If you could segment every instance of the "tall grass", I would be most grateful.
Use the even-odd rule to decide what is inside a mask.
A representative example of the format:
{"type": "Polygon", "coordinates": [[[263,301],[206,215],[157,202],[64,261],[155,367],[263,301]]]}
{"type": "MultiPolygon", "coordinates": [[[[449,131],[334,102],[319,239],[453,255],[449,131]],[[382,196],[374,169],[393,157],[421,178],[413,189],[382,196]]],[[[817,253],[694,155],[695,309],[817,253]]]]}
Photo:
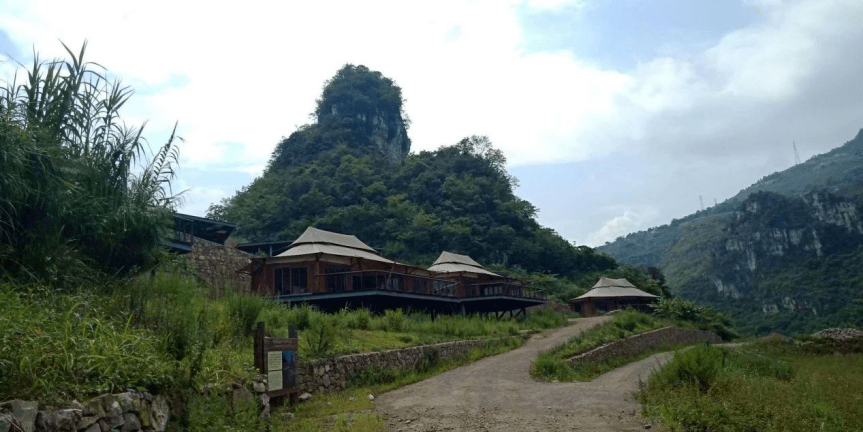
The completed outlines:
{"type": "Polygon", "coordinates": [[[206,383],[226,390],[237,381],[250,380],[256,373],[253,367],[251,327],[258,321],[265,321],[268,333],[277,337],[287,337],[290,325],[300,329],[300,357],[305,360],[342,354],[397,348],[462,339],[495,338],[519,334],[565,323],[563,315],[539,314],[518,320],[481,317],[441,316],[434,320],[427,314],[397,310],[375,315],[364,309],[343,310],[335,314],[326,314],[308,306],[288,307],[256,297],[230,296],[213,300],[182,265],[164,265],[157,270],[133,278],[119,279],[99,287],[60,291],[41,285],[0,285],[0,399],[16,397],[58,402],[85,398],[100,392],[132,386],[158,391],[167,388],[200,388],[206,383]]]}
{"type": "Polygon", "coordinates": [[[179,198],[170,189],[179,157],[174,133],[153,153],[142,135],[143,127],[128,127],[120,116],[120,110],[132,95],[132,90],[116,81],[107,80],[101,66],[84,60],[86,42],[77,54],[65,47],[69,58],[43,61],[37,55],[21,81],[13,81],[0,91],[0,245],[0,276],[20,282],[45,284],[60,288],[91,282],[94,273],[133,275],[135,268],[151,267],[159,256],[160,240],[170,227],[171,213],[179,198]]]}
{"type": "Polygon", "coordinates": [[[154,391],[174,385],[178,379],[175,361],[166,350],[167,344],[164,337],[152,331],[134,326],[129,318],[114,313],[101,297],[85,293],[59,295],[50,289],[36,286],[20,287],[0,284],[0,378],[0,399],[20,398],[37,400],[50,404],[77,398],[81,400],[88,395],[130,387],[141,387],[154,391]]]}
{"type": "Polygon", "coordinates": [[[829,430],[834,431],[863,430],[863,399],[859,390],[863,384],[863,358],[860,354],[836,355],[813,355],[794,343],[782,342],[769,342],[736,349],[701,346],[676,353],[672,360],[650,377],[639,396],[647,415],[664,420],[674,430],[785,431],[829,430]]]}
{"type": "Polygon", "coordinates": [[[546,381],[558,380],[563,381],[571,381],[584,378],[595,373],[595,371],[584,372],[575,369],[566,361],[571,357],[608,343],[615,342],[636,334],[662,327],[666,323],[654,317],[632,310],[625,310],[613,316],[610,322],[594,327],[549,350],[539,353],[532,365],[530,373],[536,379],[546,381]]]}

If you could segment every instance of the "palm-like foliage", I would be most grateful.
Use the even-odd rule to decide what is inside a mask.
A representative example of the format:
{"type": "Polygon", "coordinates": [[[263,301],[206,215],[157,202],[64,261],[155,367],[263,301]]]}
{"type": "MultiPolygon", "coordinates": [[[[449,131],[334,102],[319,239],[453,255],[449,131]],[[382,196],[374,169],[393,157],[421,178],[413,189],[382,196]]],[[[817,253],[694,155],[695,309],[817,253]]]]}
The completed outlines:
{"type": "Polygon", "coordinates": [[[142,137],[143,127],[129,127],[121,119],[120,110],[133,94],[131,89],[107,78],[103,68],[95,63],[84,61],[86,42],[76,56],[65,44],[70,60],[43,61],[36,56],[23,84],[13,81],[0,91],[0,242],[0,260],[7,275],[17,277],[24,275],[55,281],[87,272],[88,264],[113,272],[128,272],[131,268],[148,264],[170,222],[170,213],[179,198],[170,190],[179,156],[174,135],[149,158],[147,141],[142,137]]]}

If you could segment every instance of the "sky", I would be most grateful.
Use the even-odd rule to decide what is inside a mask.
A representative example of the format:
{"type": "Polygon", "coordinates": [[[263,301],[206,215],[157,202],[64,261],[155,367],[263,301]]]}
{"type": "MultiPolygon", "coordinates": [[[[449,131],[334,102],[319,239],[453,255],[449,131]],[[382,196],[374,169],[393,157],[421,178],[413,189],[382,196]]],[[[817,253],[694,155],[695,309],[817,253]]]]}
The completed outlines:
{"type": "Polygon", "coordinates": [[[182,1],[0,1],[0,78],[7,81],[38,52],[42,58],[66,57],[61,41],[76,51],[88,40],[86,56],[136,91],[121,115],[128,124],[146,124],[144,134],[153,147],[167,140],[175,123],[183,140],[175,191],[186,190],[182,212],[204,216],[209,205],[232,195],[260,175],[278,141],[309,121],[325,81],[346,63],[365,65],[393,79],[404,90],[413,151],[432,150],[471,135],[486,135],[507,157],[509,171],[521,181],[516,193],[539,208],[538,221],[578,245],[598,246],[628,233],[661,225],[726,199],[761,178],[794,165],[793,142],[803,160],[844,144],[863,127],[863,2],[856,0],[752,0],[730,1],[653,0],[365,1],[204,2],[182,1]]]}

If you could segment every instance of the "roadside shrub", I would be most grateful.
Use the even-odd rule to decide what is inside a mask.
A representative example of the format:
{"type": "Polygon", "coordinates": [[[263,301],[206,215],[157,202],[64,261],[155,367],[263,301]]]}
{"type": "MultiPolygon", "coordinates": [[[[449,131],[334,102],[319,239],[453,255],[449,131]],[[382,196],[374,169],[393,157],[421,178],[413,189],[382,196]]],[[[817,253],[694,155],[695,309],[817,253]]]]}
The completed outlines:
{"type": "Polygon", "coordinates": [[[530,374],[535,378],[547,381],[554,379],[561,381],[571,381],[575,380],[575,375],[572,368],[567,364],[566,360],[561,358],[552,350],[541,352],[534,361],[531,367],[530,374]]]}
{"type": "Polygon", "coordinates": [[[352,373],[349,380],[353,386],[371,386],[395,382],[402,374],[401,370],[391,369],[383,369],[369,366],[365,369],[352,373]]]}
{"type": "Polygon", "coordinates": [[[232,394],[200,394],[191,391],[187,396],[187,408],[185,420],[186,428],[189,432],[226,432],[263,430],[264,426],[259,418],[257,401],[250,394],[248,398],[239,397],[234,398],[232,394]]]}
{"type": "Polygon", "coordinates": [[[673,359],[651,377],[651,384],[655,383],[660,386],[673,387],[683,385],[695,385],[701,392],[706,393],[713,384],[725,364],[728,353],[726,349],[710,346],[705,344],[675,352],[673,359]]]}
{"type": "Polygon", "coordinates": [[[567,324],[567,315],[568,314],[546,309],[539,309],[526,313],[525,315],[518,318],[519,322],[528,327],[540,329],[548,329],[561,327],[567,324]]]}
{"type": "Polygon", "coordinates": [[[613,321],[612,321],[615,326],[627,331],[628,332],[632,332],[639,328],[650,328],[655,327],[656,320],[648,315],[636,312],[630,308],[616,315],[613,321]]]}
{"type": "Polygon", "coordinates": [[[311,356],[316,357],[324,357],[332,352],[345,329],[338,317],[338,316],[326,314],[316,314],[313,317],[310,327],[304,331],[303,337],[306,342],[311,356]]]}
{"type": "MultiPolygon", "coordinates": [[[[204,294],[202,288],[191,279],[171,269],[163,269],[148,275],[142,275],[132,280],[128,287],[131,308],[138,323],[165,336],[165,350],[178,360],[185,359],[195,346],[208,346],[212,341],[212,334],[203,333],[199,330],[208,329],[212,318],[204,306],[204,294]]],[[[117,286],[118,291],[126,287],[117,286]]]]}

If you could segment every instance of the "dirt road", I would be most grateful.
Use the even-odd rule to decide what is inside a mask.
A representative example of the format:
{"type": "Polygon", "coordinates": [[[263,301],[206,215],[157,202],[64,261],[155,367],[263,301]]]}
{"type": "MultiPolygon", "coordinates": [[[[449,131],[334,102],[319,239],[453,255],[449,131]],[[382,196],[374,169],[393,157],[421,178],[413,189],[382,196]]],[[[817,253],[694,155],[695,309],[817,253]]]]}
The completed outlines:
{"type": "Polygon", "coordinates": [[[660,354],[615,370],[587,383],[544,383],[533,381],[529,375],[529,369],[538,352],[555,346],[593,326],[608,321],[608,317],[580,318],[569,326],[534,336],[520,348],[503,354],[483,359],[477,362],[381,395],[376,400],[376,412],[386,414],[388,429],[395,431],[612,431],[626,431],[643,430],[650,423],[639,416],[640,406],[631,394],[636,391],[639,377],[644,378],[659,364],[667,360],[669,354],[660,354]]]}

